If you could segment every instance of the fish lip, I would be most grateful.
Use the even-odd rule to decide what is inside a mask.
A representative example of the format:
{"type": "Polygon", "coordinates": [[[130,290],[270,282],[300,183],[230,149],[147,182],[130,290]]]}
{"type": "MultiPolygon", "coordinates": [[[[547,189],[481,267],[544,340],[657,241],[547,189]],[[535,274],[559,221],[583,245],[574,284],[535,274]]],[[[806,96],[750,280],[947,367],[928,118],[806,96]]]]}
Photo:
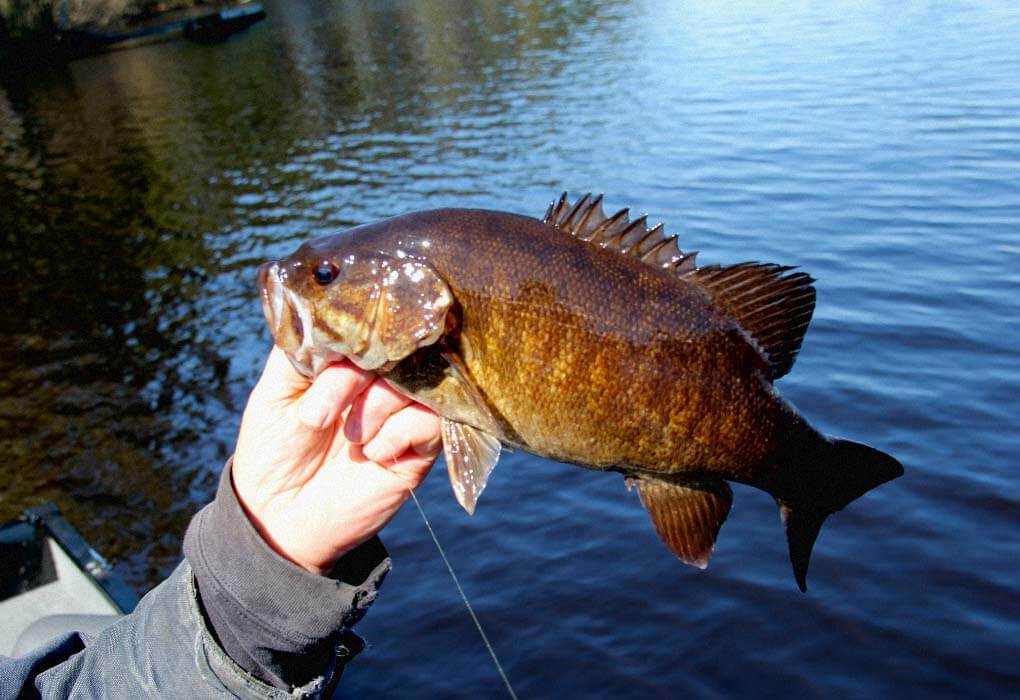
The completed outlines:
{"type": "Polygon", "coordinates": [[[311,335],[311,319],[307,307],[295,293],[287,288],[283,280],[279,263],[275,262],[268,262],[259,266],[256,274],[263,312],[275,343],[285,353],[295,370],[304,376],[310,378],[316,377],[323,367],[314,352],[311,335]],[[284,327],[289,323],[291,328],[284,327]]]}
{"type": "Polygon", "coordinates": [[[287,285],[285,271],[278,262],[266,262],[257,269],[256,277],[264,315],[276,345],[285,353],[295,370],[306,378],[314,380],[325,368],[334,363],[349,360],[360,367],[359,358],[317,343],[314,334],[314,319],[312,310],[307,302],[293,289],[287,285]]]}
{"type": "Polygon", "coordinates": [[[259,266],[256,275],[264,315],[274,338],[278,335],[283,313],[283,287],[279,274],[279,265],[275,262],[267,262],[259,266]]]}
{"type": "Polygon", "coordinates": [[[313,363],[311,364],[298,358],[294,353],[286,352],[285,353],[292,365],[298,373],[307,378],[314,380],[317,376],[321,368],[315,368],[314,364],[315,357],[311,358],[313,363]]]}

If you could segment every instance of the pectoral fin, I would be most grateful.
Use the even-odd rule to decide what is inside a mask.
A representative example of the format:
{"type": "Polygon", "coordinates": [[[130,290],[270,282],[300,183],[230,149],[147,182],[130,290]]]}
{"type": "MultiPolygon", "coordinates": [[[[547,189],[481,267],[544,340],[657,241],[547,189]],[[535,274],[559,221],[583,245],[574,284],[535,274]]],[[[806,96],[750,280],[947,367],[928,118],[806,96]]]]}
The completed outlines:
{"type": "Polygon", "coordinates": [[[682,485],[646,477],[627,478],[627,487],[636,486],[642,504],[649,513],[656,531],[669,549],[686,563],[703,569],[707,566],[718,533],[730,510],[732,499],[732,493],[727,483],[719,479],[703,483],[682,485]]]}
{"type": "Polygon", "coordinates": [[[458,501],[469,514],[473,514],[478,500],[499,457],[501,445],[499,440],[486,432],[465,424],[443,419],[441,423],[445,457],[453,490],[458,501]]]}
{"type": "Polygon", "coordinates": [[[470,378],[469,372],[462,358],[457,353],[441,353],[441,357],[448,363],[448,375],[462,409],[469,410],[472,424],[483,426],[486,431],[493,432],[499,429],[486,401],[479,391],[476,385],[470,378]]]}

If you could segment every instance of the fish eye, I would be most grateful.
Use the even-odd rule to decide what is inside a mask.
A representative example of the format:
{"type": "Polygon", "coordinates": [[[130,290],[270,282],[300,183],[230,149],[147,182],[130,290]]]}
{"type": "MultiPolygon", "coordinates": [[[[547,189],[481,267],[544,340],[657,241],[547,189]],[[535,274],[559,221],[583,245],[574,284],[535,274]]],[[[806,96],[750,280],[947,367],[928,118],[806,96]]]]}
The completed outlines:
{"type": "Polygon", "coordinates": [[[324,286],[329,284],[335,280],[338,274],[338,270],[337,266],[327,261],[324,261],[314,270],[313,274],[317,283],[324,286]]]}

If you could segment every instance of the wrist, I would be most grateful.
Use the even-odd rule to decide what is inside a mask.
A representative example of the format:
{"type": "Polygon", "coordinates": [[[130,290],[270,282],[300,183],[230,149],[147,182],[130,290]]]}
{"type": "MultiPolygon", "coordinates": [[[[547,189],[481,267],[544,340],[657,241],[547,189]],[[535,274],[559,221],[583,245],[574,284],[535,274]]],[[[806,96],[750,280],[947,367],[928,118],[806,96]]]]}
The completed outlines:
{"type": "Polygon", "coordinates": [[[215,500],[195,516],[185,537],[184,550],[194,574],[196,591],[212,635],[204,643],[222,650],[248,673],[285,689],[308,682],[308,673],[321,671],[316,659],[333,658],[336,635],[354,625],[370,606],[390,563],[383,544],[375,537],[345,555],[324,578],[284,559],[259,535],[240,503],[230,477],[231,465],[228,461],[215,500]]]}
{"type": "Polygon", "coordinates": [[[307,544],[288,541],[286,533],[293,528],[292,524],[293,518],[284,513],[272,514],[267,506],[254,506],[232,481],[233,490],[244,515],[264,543],[277,555],[298,567],[318,575],[327,575],[344,552],[311,551],[307,544]]]}

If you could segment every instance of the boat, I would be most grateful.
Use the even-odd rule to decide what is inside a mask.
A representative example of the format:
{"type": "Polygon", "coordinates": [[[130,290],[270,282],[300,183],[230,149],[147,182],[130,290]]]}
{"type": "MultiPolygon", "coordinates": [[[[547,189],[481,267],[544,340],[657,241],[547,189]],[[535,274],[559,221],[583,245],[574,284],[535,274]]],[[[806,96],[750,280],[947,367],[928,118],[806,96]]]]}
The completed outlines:
{"type": "Polygon", "coordinates": [[[202,6],[160,13],[142,20],[116,27],[66,27],[62,22],[58,22],[56,41],[60,51],[70,58],[79,58],[110,50],[127,48],[184,37],[202,43],[221,41],[234,34],[243,30],[265,18],[267,12],[259,1],[217,7],[202,6]]]}
{"type": "Polygon", "coordinates": [[[139,601],[138,595],[116,573],[105,559],[87,543],[62,515],[57,506],[49,503],[28,510],[19,518],[0,526],[0,627],[0,654],[9,655],[23,652],[61,633],[75,629],[96,634],[119,617],[132,611],[139,601]]]}

